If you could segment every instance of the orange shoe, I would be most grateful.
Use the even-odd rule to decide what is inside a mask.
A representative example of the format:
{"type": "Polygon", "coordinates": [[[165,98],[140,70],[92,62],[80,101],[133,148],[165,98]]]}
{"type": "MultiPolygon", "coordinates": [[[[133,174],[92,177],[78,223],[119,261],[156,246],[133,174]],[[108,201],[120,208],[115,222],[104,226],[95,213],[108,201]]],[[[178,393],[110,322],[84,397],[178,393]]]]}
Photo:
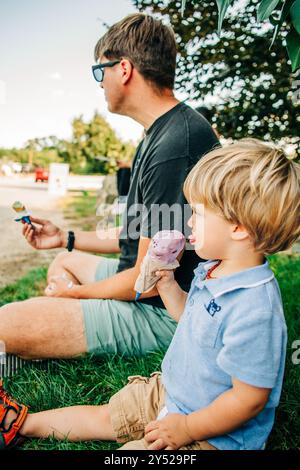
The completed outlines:
{"type": "Polygon", "coordinates": [[[0,450],[4,450],[18,445],[23,441],[23,438],[19,435],[19,431],[23,424],[27,416],[28,412],[28,408],[24,405],[20,405],[14,400],[10,397],[8,393],[4,390],[3,383],[0,379],[0,450]],[[11,421],[5,425],[6,418],[9,411],[13,411],[16,413],[16,417],[11,421]]]}

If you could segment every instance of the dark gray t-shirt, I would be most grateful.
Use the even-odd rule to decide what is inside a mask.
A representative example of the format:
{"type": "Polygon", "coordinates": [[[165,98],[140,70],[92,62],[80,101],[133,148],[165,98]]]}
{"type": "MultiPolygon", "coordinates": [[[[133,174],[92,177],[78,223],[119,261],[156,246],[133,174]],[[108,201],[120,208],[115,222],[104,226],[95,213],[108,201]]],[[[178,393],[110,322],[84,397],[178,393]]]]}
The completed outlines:
{"type": "MultiPolygon", "coordinates": [[[[214,131],[204,117],[183,103],[179,104],[157,119],[148,130],[144,138],[138,147],[134,158],[126,209],[123,216],[123,228],[121,232],[119,244],[121,253],[118,272],[134,267],[137,257],[139,240],[140,236],[152,238],[157,231],[177,229],[187,236],[190,232],[186,224],[191,212],[182,191],[184,181],[188,173],[201,157],[219,143],[214,131]]],[[[194,250],[185,250],[175,274],[175,278],[183,290],[188,292],[193,278],[193,271],[201,260],[196,254],[194,250]]],[[[163,308],[164,304],[158,295],[147,299],[139,299],[140,302],[163,308]]]]}

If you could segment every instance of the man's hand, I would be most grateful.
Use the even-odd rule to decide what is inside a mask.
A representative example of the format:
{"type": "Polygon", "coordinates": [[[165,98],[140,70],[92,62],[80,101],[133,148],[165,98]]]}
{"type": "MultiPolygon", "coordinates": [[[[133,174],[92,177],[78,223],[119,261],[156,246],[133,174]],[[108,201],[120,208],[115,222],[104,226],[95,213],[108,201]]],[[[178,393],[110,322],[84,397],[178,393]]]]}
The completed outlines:
{"type": "Polygon", "coordinates": [[[67,298],[72,297],[71,292],[71,291],[74,286],[73,282],[65,275],[63,274],[64,275],[57,276],[53,276],[49,279],[49,283],[45,290],[45,295],[49,297],[62,297],[67,298]]]}
{"type": "Polygon", "coordinates": [[[145,429],[145,440],[149,444],[148,450],[176,450],[183,446],[190,444],[193,440],[188,434],[186,428],[186,416],[179,414],[169,414],[163,419],[150,422],[145,429]]]}
{"type": "Polygon", "coordinates": [[[31,224],[24,224],[22,232],[28,243],[34,248],[38,250],[48,249],[59,248],[63,246],[63,231],[49,221],[43,219],[35,218],[31,216],[30,218],[33,223],[37,223],[40,227],[29,225],[31,224]]]}

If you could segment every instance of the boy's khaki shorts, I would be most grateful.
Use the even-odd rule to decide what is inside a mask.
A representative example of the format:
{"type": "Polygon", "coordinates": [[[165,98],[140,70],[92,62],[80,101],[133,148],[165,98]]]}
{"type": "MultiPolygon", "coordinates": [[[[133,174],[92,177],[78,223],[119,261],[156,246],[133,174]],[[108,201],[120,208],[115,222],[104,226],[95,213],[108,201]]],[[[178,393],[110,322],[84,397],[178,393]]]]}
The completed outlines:
{"type": "MultiPolygon", "coordinates": [[[[120,450],[148,450],[148,445],[144,438],[144,431],[147,424],[151,421],[156,420],[157,416],[164,406],[164,388],[161,382],[161,373],[155,371],[149,378],[138,376],[132,376],[128,378],[128,384],[121,390],[111,397],[109,404],[109,408],[112,425],[117,437],[117,442],[126,444],[121,447],[120,450]]],[[[180,450],[218,450],[206,441],[196,441],[191,444],[180,448],[180,450]]]]}

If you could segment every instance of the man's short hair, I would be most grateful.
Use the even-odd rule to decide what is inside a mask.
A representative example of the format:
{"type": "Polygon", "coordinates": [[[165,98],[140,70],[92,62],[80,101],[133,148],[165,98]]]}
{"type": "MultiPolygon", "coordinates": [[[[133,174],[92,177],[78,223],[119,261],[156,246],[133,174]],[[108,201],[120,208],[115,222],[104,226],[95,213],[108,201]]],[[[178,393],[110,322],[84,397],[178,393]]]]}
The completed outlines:
{"type": "Polygon", "coordinates": [[[127,58],[144,78],[160,89],[168,88],[172,90],[174,86],[176,63],[176,42],[174,33],[172,29],[160,21],[149,15],[137,13],[128,16],[112,26],[98,42],[96,45],[94,54],[96,62],[104,56],[109,60],[116,59],[127,58]]]}
{"type": "Polygon", "coordinates": [[[189,174],[185,181],[183,190],[186,198],[191,204],[202,204],[225,218],[228,222],[244,226],[249,233],[256,251],[270,254],[287,249],[295,242],[300,235],[300,165],[287,157],[282,149],[256,139],[246,138],[224,147],[217,148],[202,157],[189,174]]]}

